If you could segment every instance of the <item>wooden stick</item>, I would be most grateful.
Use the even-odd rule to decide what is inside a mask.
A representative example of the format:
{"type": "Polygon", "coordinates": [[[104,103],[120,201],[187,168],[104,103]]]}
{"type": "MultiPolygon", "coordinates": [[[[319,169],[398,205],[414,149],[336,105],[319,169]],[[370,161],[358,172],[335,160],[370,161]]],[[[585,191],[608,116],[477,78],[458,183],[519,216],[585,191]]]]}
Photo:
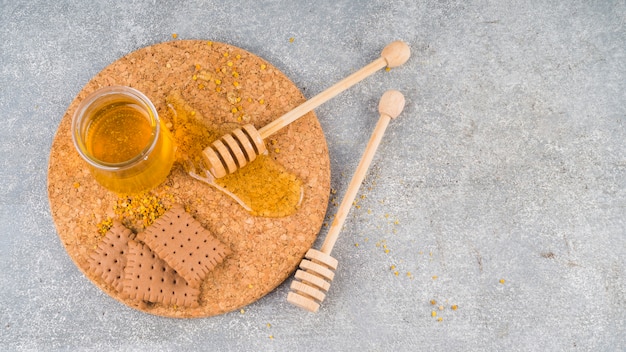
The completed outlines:
{"type": "Polygon", "coordinates": [[[405,103],[404,96],[398,91],[391,90],[384,93],[379,102],[379,109],[380,117],[357,168],[350,182],[345,195],[338,209],[337,213],[321,248],[321,253],[330,254],[332,250],[362,182],[363,182],[374,155],[380,143],[384,133],[391,119],[397,117],[403,109],[405,103]]]}
{"type": "Polygon", "coordinates": [[[300,269],[295,272],[295,279],[290,286],[291,290],[288,294],[287,301],[297,306],[312,312],[317,312],[321,303],[324,299],[334,277],[334,271],[337,267],[338,261],[330,255],[347,215],[374,156],[376,150],[391,119],[397,117],[403,109],[405,101],[403,95],[397,91],[387,91],[382,96],[379,105],[380,118],[370,139],[356,171],[351,180],[346,193],[320,251],[310,248],[299,265],[300,269]]]}
{"type": "Polygon", "coordinates": [[[209,173],[215,178],[220,178],[232,173],[251,162],[259,155],[267,151],[263,140],[279,130],[368,76],[385,66],[394,67],[401,65],[407,61],[410,56],[410,49],[406,43],[399,41],[395,41],[386,46],[381,53],[381,57],[297,107],[257,131],[254,126],[249,124],[237,129],[217,140],[203,150],[202,155],[206,163],[209,173]]]}
{"type": "Polygon", "coordinates": [[[337,95],[379,70],[385,67],[396,67],[406,62],[410,56],[410,49],[406,43],[399,41],[395,41],[386,46],[381,53],[381,57],[375,60],[361,69],[347,77],[285,114],[263,127],[258,131],[262,138],[265,139],[276,132],[337,95]]]}

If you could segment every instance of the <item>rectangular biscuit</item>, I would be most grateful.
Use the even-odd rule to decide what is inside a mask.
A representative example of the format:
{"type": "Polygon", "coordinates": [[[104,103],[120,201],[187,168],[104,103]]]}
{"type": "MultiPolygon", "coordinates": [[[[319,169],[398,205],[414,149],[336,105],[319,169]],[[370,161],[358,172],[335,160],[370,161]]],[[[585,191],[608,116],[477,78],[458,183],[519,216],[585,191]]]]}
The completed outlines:
{"type": "Polygon", "coordinates": [[[123,275],[126,262],[128,247],[128,241],[135,236],[132,232],[118,221],[114,221],[112,226],[105,235],[98,245],[95,251],[89,255],[88,262],[90,271],[95,274],[101,276],[106,283],[114,287],[118,292],[122,292],[123,286],[123,275]]]}
{"type": "Polygon", "coordinates": [[[129,241],[127,263],[124,273],[124,283],[123,288],[125,293],[132,299],[140,300],[168,305],[176,305],[182,307],[199,307],[198,297],[199,299],[200,289],[191,286],[172,268],[145,245],[134,241],[129,241]]]}
{"type": "Polygon", "coordinates": [[[175,205],[143,232],[137,235],[137,239],[145,243],[161,258],[165,261],[192,286],[198,287],[208,272],[222,262],[232,251],[218,240],[196,220],[179,205],[175,205]]]}

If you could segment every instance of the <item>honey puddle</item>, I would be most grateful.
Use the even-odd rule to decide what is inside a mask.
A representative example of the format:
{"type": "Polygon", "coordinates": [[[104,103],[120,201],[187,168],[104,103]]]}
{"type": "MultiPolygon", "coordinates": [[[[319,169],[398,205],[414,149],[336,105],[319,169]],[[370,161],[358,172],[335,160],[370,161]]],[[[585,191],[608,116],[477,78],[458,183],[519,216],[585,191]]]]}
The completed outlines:
{"type": "Polygon", "coordinates": [[[291,215],[298,210],[303,196],[303,183],[297,176],[289,172],[279,164],[266,155],[260,155],[252,162],[235,172],[219,179],[213,178],[205,169],[201,153],[204,148],[225,134],[238,127],[236,124],[226,124],[222,126],[213,126],[197,111],[192,108],[182,97],[179,92],[171,92],[166,99],[167,104],[171,112],[171,128],[178,147],[176,151],[176,160],[191,176],[212,186],[231,197],[253,215],[265,217],[282,217],[291,215]]]}

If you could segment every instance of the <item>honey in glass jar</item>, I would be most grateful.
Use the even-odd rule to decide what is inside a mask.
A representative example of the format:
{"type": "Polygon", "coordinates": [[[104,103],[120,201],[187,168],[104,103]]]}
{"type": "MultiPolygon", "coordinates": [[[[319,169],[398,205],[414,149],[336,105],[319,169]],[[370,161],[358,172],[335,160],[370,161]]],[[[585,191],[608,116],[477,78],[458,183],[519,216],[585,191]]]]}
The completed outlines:
{"type": "Polygon", "coordinates": [[[171,134],[160,120],[153,104],[144,94],[133,88],[122,86],[112,86],[97,90],[84,99],[79,105],[72,119],[72,135],[73,141],[81,157],[86,161],[93,176],[101,185],[114,192],[122,194],[138,193],[152,189],[164,181],[169,174],[174,160],[175,144],[171,134]]]}

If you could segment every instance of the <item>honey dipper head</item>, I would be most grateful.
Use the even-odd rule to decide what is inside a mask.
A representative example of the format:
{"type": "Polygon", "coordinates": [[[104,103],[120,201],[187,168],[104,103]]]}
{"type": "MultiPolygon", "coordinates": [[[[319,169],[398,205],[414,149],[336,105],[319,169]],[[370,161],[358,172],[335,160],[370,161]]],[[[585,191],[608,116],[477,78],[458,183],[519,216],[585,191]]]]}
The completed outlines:
{"type": "Polygon", "coordinates": [[[397,117],[402,111],[404,107],[405,103],[405,99],[402,93],[396,90],[389,90],[384,93],[381,97],[379,104],[379,114],[388,116],[393,119],[397,117]]]}
{"type": "Polygon", "coordinates": [[[409,46],[405,43],[401,41],[394,41],[386,46],[382,51],[381,56],[386,60],[387,66],[391,68],[399,66],[405,63],[409,59],[410,55],[410,50],[409,46]]]}
{"type": "Polygon", "coordinates": [[[262,154],[267,150],[260,134],[250,123],[237,129],[217,140],[203,150],[202,154],[208,167],[208,171],[216,178],[220,178],[236,171],[256,159],[258,155],[262,154]]]}

